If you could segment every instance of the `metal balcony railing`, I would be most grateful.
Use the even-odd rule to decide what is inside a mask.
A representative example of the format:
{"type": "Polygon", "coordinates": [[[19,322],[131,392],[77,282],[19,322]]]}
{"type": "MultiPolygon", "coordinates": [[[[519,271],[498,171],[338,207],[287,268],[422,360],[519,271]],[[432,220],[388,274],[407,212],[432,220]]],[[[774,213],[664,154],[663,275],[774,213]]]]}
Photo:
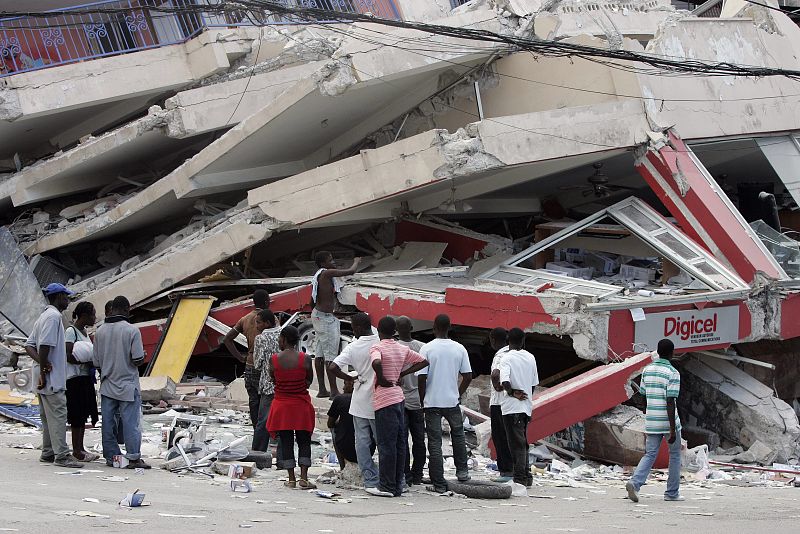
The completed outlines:
{"type": "MultiPolygon", "coordinates": [[[[108,0],[49,11],[46,17],[15,17],[0,20],[0,77],[76,62],[165,46],[184,42],[207,28],[256,25],[278,25],[307,24],[307,21],[279,15],[265,10],[261,12],[227,11],[223,15],[202,7],[218,5],[222,0],[108,0]],[[192,12],[166,13],[156,8],[192,8],[192,12]],[[89,8],[102,9],[105,13],[81,14],[75,11],[89,8]]],[[[346,13],[359,13],[397,20],[401,18],[394,0],[275,0],[284,5],[325,9],[346,13]]]]}

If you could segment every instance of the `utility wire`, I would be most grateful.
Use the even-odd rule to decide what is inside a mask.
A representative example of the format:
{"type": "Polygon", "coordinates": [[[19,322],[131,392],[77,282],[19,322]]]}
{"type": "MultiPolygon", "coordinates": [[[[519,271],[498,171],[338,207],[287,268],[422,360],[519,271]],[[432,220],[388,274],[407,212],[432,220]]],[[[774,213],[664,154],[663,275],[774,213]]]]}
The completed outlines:
{"type": "MultiPolygon", "coordinates": [[[[800,97],[800,93],[781,95],[771,95],[758,97],[703,99],[659,97],[650,97],[620,93],[614,93],[546,82],[500,72],[496,69],[492,72],[500,77],[512,79],[529,83],[594,94],[657,102],[709,102],[720,103],[764,100],[800,97]]],[[[424,51],[439,52],[443,51],[413,48],[409,48],[361,36],[354,30],[349,31],[338,27],[330,27],[326,29],[363,42],[390,47],[419,55],[424,57],[451,64],[455,66],[464,67],[464,64],[448,60],[444,58],[423,53],[424,51]]],[[[484,48],[475,48],[476,51],[489,52],[484,48]]],[[[368,31],[376,31],[366,28],[362,28],[368,31]]],[[[450,49],[445,52],[454,53],[450,49]]]]}
{"type": "MultiPolygon", "coordinates": [[[[712,62],[690,59],[671,59],[655,55],[626,50],[614,50],[573,43],[503,35],[487,30],[445,26],[432,24],[385,19],[359,13],[340,12],[310,7],[296,7],[263,0],[240,0],[235,2],[221,1],[215,4],[187,5],[171,7],[161,6],[146,6],[149,10],[167,13],[193,13],[241,16],[247,12],[262,25],[270,25],[263,19],[276,15],[283,15],[294,21],[319,22],[360,22],[378,24],[398,28],[413,29],[433,34],[474,41],[498,43],[550,57],[581,57],[587,59],[628,61],[649,65],[654,68],[674,73],[754,77],[783,76],[800,81],[800,71],[760,66],[749,66],[726,62],[712,62]],[[265,15],[265,11],[269,11],[272,15],[265,15]]],[[[132,11],[118,8],[106,8],[99,6],[88,6],[74,10],[69,10],[69,14],[101,14],[127,12],[132,11]]],[[[51,17],[65,12],[32,12],[21,15],[35,17],[51,17]]],[[[0,12],[0,16],[9,15],[9,12],[0,12]]]]}

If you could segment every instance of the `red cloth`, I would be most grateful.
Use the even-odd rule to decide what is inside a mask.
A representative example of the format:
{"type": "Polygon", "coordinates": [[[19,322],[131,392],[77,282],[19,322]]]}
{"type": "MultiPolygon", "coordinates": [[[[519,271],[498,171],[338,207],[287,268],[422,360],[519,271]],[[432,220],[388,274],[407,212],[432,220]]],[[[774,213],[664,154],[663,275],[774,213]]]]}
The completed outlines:
{"type": "Polygon", "coordinates": [[[275,378],[275,392],[267,422],[267,429],[273,437],[277,437],[277,432],[284,430],[297,430],[313,432],[316,420],[316,415],[306,383],[305,354],[301,352],[299,356],[297,366],[291,369],[284,369],[278,362],[277,354],[272,354],[272,362],[275,378]]]}

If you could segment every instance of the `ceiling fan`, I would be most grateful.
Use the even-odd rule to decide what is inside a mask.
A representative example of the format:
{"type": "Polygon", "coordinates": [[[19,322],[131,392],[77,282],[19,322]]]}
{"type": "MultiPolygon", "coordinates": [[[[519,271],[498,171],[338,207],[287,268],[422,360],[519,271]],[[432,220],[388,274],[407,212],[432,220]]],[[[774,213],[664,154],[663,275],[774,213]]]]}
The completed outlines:
{"type": "Polygon", "coordinates": [[[610,184],[610,180],[608,176],[602,172],[603,162],[593,163],[594,173],[586,178],[588,185],[578,185],[560,186],[559,190],[565,191],[572,190],[581,190],[584,198],[594,194],[595,197],[600,198],[609,196],[614,192],[622,190],[636,190],[637,188],[633,187],[610,184]]]}

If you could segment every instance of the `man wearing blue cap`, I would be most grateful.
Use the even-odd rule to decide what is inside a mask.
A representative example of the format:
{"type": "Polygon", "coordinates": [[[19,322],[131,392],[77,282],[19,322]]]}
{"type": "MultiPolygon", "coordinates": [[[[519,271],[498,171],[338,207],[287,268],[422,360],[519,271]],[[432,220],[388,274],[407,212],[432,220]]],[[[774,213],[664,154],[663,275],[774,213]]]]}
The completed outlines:
{"type": "Polygon", "coordinates": [[[66,389],[67,357],[62,313],[69,305],[69,296],[74,294],[61,284],[51,283],[43,290],[49,304],[37,320],[26,343],[26,351],[38,365],[39,380],[37,390],[43,435],[42,452],[40,461],[44,463],[54,463],[60,467],[73,468],[80,468],[84,465],[71,455],[66,439],[67,412],[66,389]]]}

